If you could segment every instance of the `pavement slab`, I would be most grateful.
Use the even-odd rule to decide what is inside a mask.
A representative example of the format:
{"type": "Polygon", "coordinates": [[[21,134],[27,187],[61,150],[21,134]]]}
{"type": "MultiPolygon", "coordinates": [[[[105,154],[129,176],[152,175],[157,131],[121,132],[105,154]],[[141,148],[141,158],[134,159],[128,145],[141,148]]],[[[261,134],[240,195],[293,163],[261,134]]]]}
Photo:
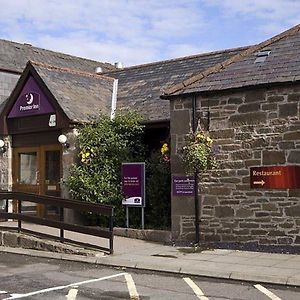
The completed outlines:
{"type": "MultiPolygon", "coordinates": [[[[115,236],[114,243],[114,255],[106,255],[99,251],[93,251],[80,248],[80,255],[76,254],[60,253],[41,251],[33,249],[11,248],[0,246],[0,251],[43,257],[90,263],[123,268],[129,268],[172,273],[180,275],[185,275],[238,280],[259,283],[269,283],[295,286],[300,287],[300,255],[280,254],[222,249],[216,249],[200,251],[200,249],[169,246],[125,237],[115,236]]],[[[92,243],[96,241],[93,237],[74,234],[68,233],[70,238],[76,238],[84,242],[92,243]]],[[[50,232],[52,229],[43,228],[43,232],[50,232]]],[[[35,225],[35,230],[39,230],[39,226],[35,225]]],[[[47,242],[44,238],[41,242],[45,243],[47,242]]],[[[108,241],[102,241],[103,244],[108,241]]]]}

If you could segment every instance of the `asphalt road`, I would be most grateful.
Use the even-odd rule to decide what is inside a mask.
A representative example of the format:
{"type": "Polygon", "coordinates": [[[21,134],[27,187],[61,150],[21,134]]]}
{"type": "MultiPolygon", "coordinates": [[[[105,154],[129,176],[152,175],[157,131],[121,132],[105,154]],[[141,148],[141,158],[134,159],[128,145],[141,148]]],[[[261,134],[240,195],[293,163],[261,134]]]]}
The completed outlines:
{"type": "Polygon", "coordinates": [[[237,300],[280,300],[300,300],[300,289],[265,285],[229,281],[211,280],[200,278],[192,278],[168,275],[160,273],[145,273],[115,268],[104,267],[96,265],[40,258],[4,253],[0,253],[0,299],[61,299],[74,300],[97,299],[130,299],[134,300],[153,299],[164,300],[168,299],[185,300],[193,299],[210,300],[230,299],[237,300]]]}

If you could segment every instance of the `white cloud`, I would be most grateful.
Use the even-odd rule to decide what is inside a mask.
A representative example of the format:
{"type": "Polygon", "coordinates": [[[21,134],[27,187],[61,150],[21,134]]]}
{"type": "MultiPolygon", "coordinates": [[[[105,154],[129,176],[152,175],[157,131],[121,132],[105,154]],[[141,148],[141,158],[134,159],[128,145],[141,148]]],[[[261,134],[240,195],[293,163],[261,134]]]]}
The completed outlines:
{"type": "Polygon", "coordinates": [[[112,40],[107,40],[103,42],[87,37],[85,34],[82,35],[79,34],[60,38],[54,38],[49,36],[41,38],[37,43],[43,44],[45,48],[66,53],[71,53],[74,55],[105,62],[113,63],[118,61],[123,62],[126,66],[154,61],[159,55],[159,54],[155,47],[151,48],[147,47],[141,47],[137,48],[133,46],[112,40]],[[57,45],[56,49],[53,45],[57,45]]]}
{"type": "MultiPolygon", "coordinates": [[[[280,32],[295,24],[299,20],[300,6],[299,0],[182,0],[178,1],[168,0],[42,0],[0,0],[0,38],[10,39],[15,41],[31,43],[36,46],[108,62],[122,61],[127,65],[136,64],[194,54],[202,51],[239,45],[243,46],[245,41],[240,43],[239,38],[242,34],[238,31],[231,35],[223,33],[225,25],[234,21],[234,27],[243,22],[251,24],[252,32],[259,31],[261,35],[257,35],[252,39],[257,42],[280,32]]],[[[243,36],[251,33],[245,32],[243,36]]]]}
{"type": "Polygon", "coordinates": [[[166,53],[168,53],[168,57],[174,58],[178,57],[187,56],[213,51],[212,47],[210,45],[206,45],[202,47],[199,47],[188,44],[173,44],[166,49],[166,53]]]}
{"type": "Polygon", "coordinates": [[[257,19],[257,24],[253,21],[253,25],[268,33],[274,34],[284,30],[298,23],[300,19],[300,0],[204,0],[204,3],[208,6],[215,7],[222,11],[223,17],[232,18],[241,18],[245,20],[253,20],[257,19]],[[260,25],[262,21],[263,25],[260,25]]]}
{"type": "Polygon", "coordinates": [[[36,46],[62,51],[99,60],[115,60],[117,56],[127,64],[137,63],[160,59],[163,54],[162,49],[171,44],[177,43],[176,39],[181,38],[193,48],[192,42],[186,41],[196,32],[200,32],[204,26],[203,15],[197,7],[197,0],[182,0],[177,3],[171,0],[158,1],[154,0],[88,0],[52,0],[48,1],[32,0],[15,1],[0,0],[0,37],[31,43],[36,46]]]}

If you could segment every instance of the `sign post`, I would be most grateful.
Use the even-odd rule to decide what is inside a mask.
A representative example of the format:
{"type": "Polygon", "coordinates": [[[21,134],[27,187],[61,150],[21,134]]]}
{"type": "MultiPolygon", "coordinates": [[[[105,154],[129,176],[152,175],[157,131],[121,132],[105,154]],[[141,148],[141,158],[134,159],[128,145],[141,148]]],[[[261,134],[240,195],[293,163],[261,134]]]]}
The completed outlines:
{"type": "Polygon", "coordinates": [[[144,219],[145,197],[145,162],[135,162],[133,163],[122,163],[121,178],[122,176],[122,193],[123,197],[122,204],[126,206],[126,223],[127,229],[129,226],[129,207],[141,207],[142,214],[141,221],[142,225],[142,229],[144,229],[144,219]]]}

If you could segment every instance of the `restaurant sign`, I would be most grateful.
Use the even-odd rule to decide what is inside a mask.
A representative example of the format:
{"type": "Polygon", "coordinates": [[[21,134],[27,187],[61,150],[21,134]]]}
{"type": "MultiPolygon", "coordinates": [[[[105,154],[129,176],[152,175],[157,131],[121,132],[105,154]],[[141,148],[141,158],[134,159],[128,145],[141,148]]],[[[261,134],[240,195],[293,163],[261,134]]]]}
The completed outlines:
{"type": "Polygon", "coordinates": [[[8,118],[13,118],[29,116],[35,115],[50,114],[55,112],[55,111],[49,101],[32,76],[30,76],[25,84],[11,110],[9,114],[8,113],[8,118]]]}
{"type": "Polygon", "coordinates": [[[293,189],[300,188],[300,166],[270,166],[266,167],[250,167],[250,182],[251,188],[278,189],[293,189]]]}

